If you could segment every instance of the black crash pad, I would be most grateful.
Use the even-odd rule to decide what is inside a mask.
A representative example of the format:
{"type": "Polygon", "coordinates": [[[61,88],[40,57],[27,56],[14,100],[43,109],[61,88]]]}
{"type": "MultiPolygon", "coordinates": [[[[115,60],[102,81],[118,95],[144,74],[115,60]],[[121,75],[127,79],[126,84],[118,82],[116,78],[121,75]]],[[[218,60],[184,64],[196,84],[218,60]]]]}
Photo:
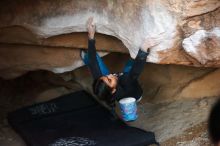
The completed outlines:
{"type": "Polygon", "coordinates": [[[113,117],[111,113],[97,102],[94,99],[91,95],[84,91],[78,91],[46,102],[37,104],[27,107],[23,108],[8,114],[8,121],[17,132],[24,139],[28,146],[146,146],[153,143],[156,143],[154,133],[145,131],[137,128],[127,126],[124,122],[119,119],[113,117]]]}

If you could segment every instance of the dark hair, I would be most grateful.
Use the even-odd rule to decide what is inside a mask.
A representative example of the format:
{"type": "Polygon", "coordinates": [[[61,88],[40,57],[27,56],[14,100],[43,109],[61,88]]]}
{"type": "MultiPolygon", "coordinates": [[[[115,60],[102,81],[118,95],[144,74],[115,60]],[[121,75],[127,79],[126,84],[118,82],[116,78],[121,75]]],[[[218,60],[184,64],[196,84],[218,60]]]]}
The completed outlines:
{"type": "Polygon", "coordinates": [[[208,125],[209,133],[210,136],[212,141],[213,141],[214,144],[218,144],[216,143],[220,142],[220,100],[218,100],[213,107],[210,114],[209,119],[208,125]]]}
{"type": "Polygon", "coordinates": [[[96,94],[101,100],[105,100],[108,104],[112,102],[112,88],[109,87],[104,81],[99,78],[100,79],[95,80],[93,83],[93,90],[94,94],[96,94]]]}

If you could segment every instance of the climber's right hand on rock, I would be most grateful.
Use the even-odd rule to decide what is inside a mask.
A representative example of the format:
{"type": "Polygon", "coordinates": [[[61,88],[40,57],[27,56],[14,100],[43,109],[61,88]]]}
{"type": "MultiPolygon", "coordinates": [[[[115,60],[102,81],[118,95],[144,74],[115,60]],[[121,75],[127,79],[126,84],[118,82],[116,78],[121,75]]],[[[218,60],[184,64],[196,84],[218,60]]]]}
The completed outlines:
{"type": "Polygon", "coordinates": [[[145,39],[141,46],[141,49],[145,52],[149,52],[151,48],[156,46],[160,44],[161,42],[161,40],[156,38],[152,38],[148,37],[150,38],[145,39]]]}
{"type": "Polygon", "coordinates": [[[95,25],[93,21],[93,17],[90,17],[87,22],[87,26],[88,34],[89,39],[94,39],[95,31],[95,25]]]}
{"type": "Polygon", "coordinates": [[[144,39],[142,45],[141,44],[141,49],[145,52],[149,52],[151,48],[152,48],[160,44],[165,38],[165,34],[164,32],[153,36],[149,36],[144,39]]]}

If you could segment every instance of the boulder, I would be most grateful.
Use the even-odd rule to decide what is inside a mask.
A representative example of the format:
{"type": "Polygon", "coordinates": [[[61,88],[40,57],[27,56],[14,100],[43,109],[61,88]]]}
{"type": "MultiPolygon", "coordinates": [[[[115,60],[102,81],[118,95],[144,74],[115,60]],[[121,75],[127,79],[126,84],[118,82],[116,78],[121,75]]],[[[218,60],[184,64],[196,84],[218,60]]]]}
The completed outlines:
{"type": "Polygon", "coordinates": [[[72,70],[82,65],[82,63],[76,63],[80,60],[79,53],[75,53],[75,57],[63,59],[62,53],[68,53],[69,49],[73,52],[79,52],[80,48],[87,48],[86,21],[90,16],[94,17],[96,28],[97,49],[101,51],[130,53],[130,57],[134,58],[143,41],[152,36],[162,36],[162,42],[158,45],[151,49],[151,53],[146,61],[159,64],[176,64],[205,67],[220,67],[219,59],[220,55],[219,51],[220,45],[220,0],[215,0],[209,1],[205,0],[193,1],[163,0],[141,0],[137,1],[115,0],[98,1],[84,0],[71,0],[63,1],[55,0],[51,1],[35,0],[22,0],[14,1],[2,0],[0,3],[0,18],[1,22],[0,27],[0,45],[4,53],[0,54],[5,60],[1,61],[0,66],[0,70],[7,72],[7,77],[0,75],[1,77],[10,78],[16,77],[29,70],[45,69],[50,70],[56,70],[58,66],[63,73],[71,64],[72,70]],[[60,55],[59,59],[50,59],[46,57],[39,59],[30,55],[25,57],[18,53],[16,57],[21,62],[18,66],[18,61],[13,56],[18,48],[30,51],[35,50],[37,52],[46,48],[50,48],[55,53],[60,55]]]}

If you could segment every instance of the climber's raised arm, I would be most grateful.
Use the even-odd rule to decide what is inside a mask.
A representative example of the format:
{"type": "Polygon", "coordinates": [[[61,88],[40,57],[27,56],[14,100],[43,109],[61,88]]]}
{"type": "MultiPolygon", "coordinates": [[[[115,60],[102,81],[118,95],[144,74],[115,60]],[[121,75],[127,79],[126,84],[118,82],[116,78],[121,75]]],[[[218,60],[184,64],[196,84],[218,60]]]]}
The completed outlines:
{"type": "Polygon", "coordinates": [[[161,40],[160,38],[148,37],[150,38],[145,39],[141,45],[141,46],[136,57],[134,61],[134,63],[129,73],[130,78],[134,80],[138,78],[140,75],[144,67],[144,65],[146,61],[147,57],[149,54],[151,48],[159,44],[160,44],[161,40]]]}
{"type": "Polygon", "coordinates": [[[88,38],[88,64],[90,65],[88,65],[92,74],[93,78],[96,79],[100,78],[102,75],[102,73],[99,66],[96,55],[95,39],[94,34],[95,36],[95,25],[93,21],[93,17],[90,17],[87,22],[88,38]]]}

